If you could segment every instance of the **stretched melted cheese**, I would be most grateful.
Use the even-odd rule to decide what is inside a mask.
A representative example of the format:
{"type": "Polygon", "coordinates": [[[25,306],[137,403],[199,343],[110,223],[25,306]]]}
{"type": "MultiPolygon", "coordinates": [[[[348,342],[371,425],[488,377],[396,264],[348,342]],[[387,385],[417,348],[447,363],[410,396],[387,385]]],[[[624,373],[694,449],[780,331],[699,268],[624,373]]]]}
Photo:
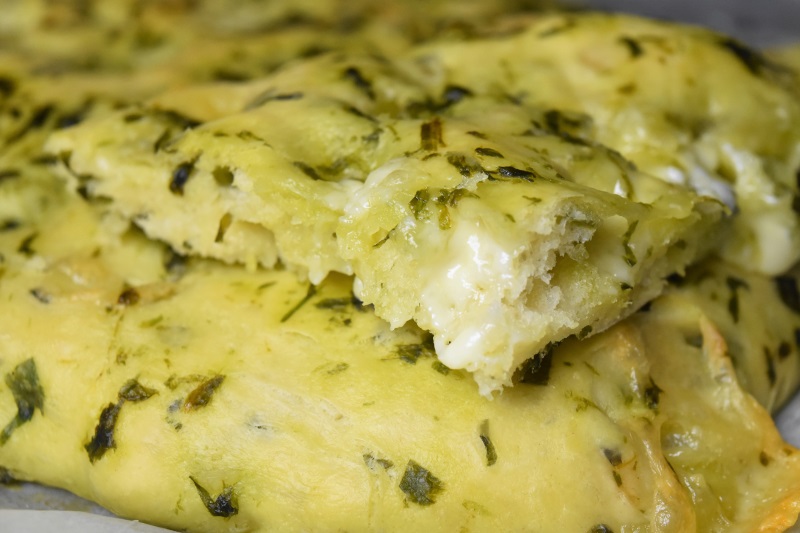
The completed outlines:
{"type": "MultiPolygon", "coordinates": [[[[610,330],[583,341],[569,340],[526,367],[517,386],[490,402],[476,394],[465,374],[448,370],[434,359],[427,334],[412,326],[393,330],[352,298],[349,279],[332,275],[313,294],[289,272],[247,270],[200,260],[164,271],[168,251],[135,232],[116,233],[79,199],[67,199],[49,211],[42,221],[0,234],[0,250],[6,259],[0,289],[0,370],[8,386],[0,390],[0,420],[7,421],[0,446],[0,464],[10,476],[67,488],[125,516],[187,531],[429,530],[710,531],[781,531],[795,521],[800,503],[800,453],[781,441],[766,411],[740,387],[723,335],[703,308],[728,310],[728,299],[707,298],[689,281],[610,330]],[[34,228],[38,238],[21,252],[19,243],[34,228]]],[[[773,311],[790,331],[800,328],[800,317],[784,305],[773,281],[737,273],[773,311]]],[[[735,351],[738,371],[763,374],[767,365],[760,350],[735,351]]],[[[796,381],[799,346],[790,342],[788,353],[770,363],[777,374],[796,381]]],[[[700,278],[723,287],[734,270],[709,263],[700,278]]],[[[765,315],[748,315],[748,327],[765,329],[765,315]]],[[[751,292],[742,290],[740,304],[750,304],[751,292]]],[[[763,392],[769,397],[784,391],[771,385],[763,392]]],[[[753,333],[749,328],[736,333],[738,340],[753,333]]]]}
{"type": "Polygon", "coordinates": [[[113,208],[183,253],[214,257],[228,261],[273,266],[278,259],[318,283],[332,271],[356,275],[357,295],[396,328],[411,320],[433,334],[438,356],[450,368],[472,371],[484,395],[510,384],[513,371],[531,355],[572,334],[599,332],[660,293],[664,279],[704,253],[723,211],[721,204],[640,173],[617,153],[595,143],[573,141],[535,127],[544,114],[451,88],[434,102],[413,66],[370,58],[331,56],[299,64],[251,85],[202,87],[159,96],[149,106],[124,110],[62,132],[51,138],[49,149],[62,157],[73,185],[112,202],[113,208]],[[197,125],[161,108],[206,121],[197,125]]]}
{"type": "Polygon", "coordinates": [[[456,84],[481,93],[511,95],[522,104],[572,111],[584,115],[583,133],[621,152],[647,172],[718,198],[735,210],[730,237],[721,244],[721,255],[745,268],[775,275],[784,271],[800,259],[800,227],[797,174],[800,167],[800,100],[790,91],[797,74],[731,38],[705,30],[627,16],[595,14],[558,14],[540,17],[516,34],[492,39],[424,46],[413,53],[441,85],[456,84]]]}

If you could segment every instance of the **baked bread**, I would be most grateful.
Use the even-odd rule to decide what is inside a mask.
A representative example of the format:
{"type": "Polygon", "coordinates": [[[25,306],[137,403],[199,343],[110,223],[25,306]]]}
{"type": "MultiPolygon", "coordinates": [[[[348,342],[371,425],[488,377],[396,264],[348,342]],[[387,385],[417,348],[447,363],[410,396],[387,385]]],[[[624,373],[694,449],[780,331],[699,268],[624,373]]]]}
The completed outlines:
{"type": "MultiPolygon", "coordinates": [[[[352,297],[349,278],[332,275],[314,291],[289,272],[244,269],[205,261],[176,262],[167,249],[134,231],[116,235],[80,200],[74,197],[55,206],[37,226],[38,236],[25,253],[19,251],[25,230],[0,233],[0,249],[7,260],[0,289],[2,372],[7,385],[0,393],[0,420],[4,421],[0,460],[6,476],[60,486],[96,501],[120,515],[186,531],[302,531],[316,528],[450,531],[462,527],[475,531],[526,529],[620,531],[636,527],[662,531],[781,531],[795,520],[800,502],[800,453],[781,441],[767,412],[739,385],[736,369],[753,382],[770,372],[797,383],[798,348],[790,333],[800,327],[800,316],[786,306],[772,281],[711,263],[641,312],[591,339],[567,341],[531,361],[518,376],[519,383],[490,402],[476,394],[467,374],[445,368],[435,359],[428,334],[410,325],[393,330],[352,297]],[[728,314],[728,280],[734,275],[750,288],[737,287],[745,327],[728,337],[712,320],[713,312],[728,314]],[[767,365],[762,351],[741,340],[778,326],[789,344],[767,365]],[[757,305],[773,308],[779,322],[749,311],[757,305]],[[724,289],[725,298],[706,297],[724,289]]],[[[761,393],[767,397],[785,396],[786,389],[770,381],[761,393]]]]}
{"type": "Polygon", "coordinates": [[[513,371],[527,358],[570,335],[601,331],[661,292],[665,278],[705,254],[724,211],[722,204],[641,173],[615,151],[593,142],[575,142],[532,126],[548,115],[452,87],[434,100],[414,66],[382,59],[333,55],[296,64],[267,79],[240,86],[222,85],[178,90],[155,98],[149,105],[126,109],[57,133],[47,145],[64,163],[64,176],[89,195],[109,200],[114,210],[135,221],[151,237],[164,240],[180,252],[270,268],[278,261],[320,283],[329,272],[356,273],[356,294],[395,328],[410,320],[433,333],[438,356],[448,368],[472,371],[483,395],[510,384],[513,371]]]}
{"type": "Polygon", "coordinates": [[[800,101],[794,91],[798,73],[729,37],[704,29],[627,16],[590,13],[586,14],[555,14],[538,18],[514,35],[482,40],[432,44],[412,52],[440,85],[453,84],[470,88],[473,92],[509,95],[522,104],[572,112],[567,120],[553,120],[551,126],[573,137],[591,137],[622,153],[644,171],[722,200],[734,210],[729,238],[719,245],[721,255],[747,269],[775,275],[787,270],[800,259],[800,220],[798,212],[800,153],[800,101]]]}

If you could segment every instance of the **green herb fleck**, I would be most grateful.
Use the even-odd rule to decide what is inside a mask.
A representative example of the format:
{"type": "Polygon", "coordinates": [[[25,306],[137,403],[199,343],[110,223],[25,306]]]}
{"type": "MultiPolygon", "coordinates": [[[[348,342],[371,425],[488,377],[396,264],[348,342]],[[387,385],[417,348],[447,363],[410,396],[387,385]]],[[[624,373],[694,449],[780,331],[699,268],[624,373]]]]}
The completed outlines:
{"type": "Polygon", "coordinates": [[[411,502],[424,506],[430,505],[434,503],[438,495],[444,488],[444,483],[437,478],[429,471],[414,461],[409,460],[399,487],[411,502]]]}
{"type": "Polygon", "coordinates": [[[584,146],[590,144],[584,139],[592,126],[593,121],[590,116],[581,113],[571,112],[566,112],[555,110],[548,110],[544,115],[546,129],[549,133],[553,134],[570,143],[584,146]]]}
{"type": "Polygon", "coordinates": [[[726,283],[731,292],[731,295],[728,304],[728,309],[735,323],[739,321],[740,308],[739,305],[739,296],[738,292],[740,288],[749,289],[749,285],[744,281],[738,278],[731,276],[726,278],[726,283]]]}
{"type": "Polygon", "coordinates": [[[369,98],[373,100],[375,99],[375,94],[371,82],[364,78],[360,71],[354,67],[349,67],[344,71],[343,76],[344,78],[349,80],[369,98]]]}
{"type": "Polygon", "coordinates": [[[622,460],[621,455],[619,451],[605,448],[603,450],[604,455],[609,462],[613,466],[617,466],[621,464],[622,460]]]}
{"type": "Polygon", "coordinates": [[[448,375],[451,371],[451,369],[442,363],[438,360],[436,360],[432,362],[431,366],[434,370],[443,375],[448,375]]]}
{"type": "Polygon", "coordinates": [[[183,403],[183,411],[192,411],[206,406],[210,403],[215,392],[221,385],[225,379],[225,375],[217,375],[205,381],[196,387],[186,398],[183,403]]]}
{"type": "Polygon", "coordinates": [[[32,245],[34,241],[38,236],[38,233],[33,233],[22,240],[17,249],[17,252],[26,257],[31,257],[37,253],[33,250],[32,245]]]}
{"type": "Polygon", "coordinates": [[[517,382],[532,385],[544,386],[548,384],[552,360],[552,351],[555,345],[550,345],[541,352],[524,362],[522,366],[517,371],[517,382]]]}
{"type": "Polygon", "coordinates": [[[303,162],[299,161],[294,161],[293,165],[300,170],[307,176],[316,181],[322,180],[322,179],[318,172],[314,168],[307,164],[303,162]]]}
{"type": "Polygon", "coordinates": [[[12,371],[5,376],[5,382],[11,392],[17,407],[17,414],[5,427],[0,435],[0,446],[6,443],[16,429],[33,418],[36,408],[43,414],[44,393],[40,384],[35,361],[31,358],[17,365],[12,371]]]}
{"type": "Polygon", "coordinates": [[[326,372],[329,375],[335,375],[343,372],[347,370],[350,366],[347,362],[342,362],[337,364],[326,372]]]}
{"type": "Polygon", "coordinates": [[[776,282],[779,294],[782,301],[788,308],[797,313],[800,314],[800,291],[798,291],[797,279],[789,276],[781,276],[776,278],[776,282]]]}
{"type": "Polygon", "coordinates": [[[312,298],[316,295],[317,290],[316,285],[310,284],[306,294],[297,304],[284,314],[280,321],[282,323],[287,321],[298,311],[312,298]]]}
{"type": "Polygon", "coordinates": [[[636,40],[630,37],[623,36],[619,38],[619,42],[628,48],[629,51],[632,58],[637,58],[643,55],[644,51],[640,43],[636,40]]]}
{"type": "Polygon", "coordinates": [[[497,170],[501,176],[509,178],[515,178],[530,182],[534,181],[535,174],[533,172],[516,168],[511,166],[500,166],[497,170]]]}
{"type": "Polygon", "coordinates": [[[786,68],[769,60],[761,53],[745,45],[739,41],[728,37],[723,37],[719,39],[718,44],[735,56],[753,75],[759,76],[769,72],[786,72],[786,68]]]}
{"type": "Polygon", "coordinates": [[[644,400],[647,407],[655,411],[658,407],[660,399],[660,395],[663,391],[655,383],[651,377],[650,379],[650,385],[645,388],[644,393],[644,400]]]}
{"type": "Polygon", "coordinates": [[[191,475],[190,479],[194,485],[204,505],[212,516],[221,517],[230,517],[235,515],[239,512],[237,498],[235,493],[233,487],[224,487],[220,494],[212,498],[208,491],[197,482],[191,475]]]}
{"type": "Polygon", "coordinates": [[[174,195],[183,196],[185,186],[194,171],[195,161],[188,161],[182,163],[175,168],[172,174],[171,180],[169,184],[169,189],[174,195]]]}
{"type": "Polygon", "coordinates": [[[638,225],[638,220],[634,220],[630,225],[623,237],[623,243],[624,253],[623,258],[628,265],[632,267],[637,264],[637,259],[635,254],[633,250],[630,245],[630,240],[638,225]]]}
{"type": "Polygon", "coordinates": [[[421,150],[431,152],[438,150],[440,146],[445,146],[442,134],[442,125],[439,118],[435,117],[431,121],[422,123],[420,128],[421,150]]]}
{"type": "Polygon", "coordinates": [[[135,379],[130,379],[122,386],[118,394],[118,399],[131,402],[140,402],[148,399],[158,392],[154,389],[149,388],[142,385],[135,379]]]}
{"type": "Polygon", "coordinates": [[[483,147],[475,148],[475,152],[479,155],[487,157],[500,158],[504,158],[504,156],[498,151],[491,148],[483,147]]]}
{"type": "Polygon", "coordinates": [[[37,300],[43,304],[49,304],[52,298],[50,294],[47,293],[44,289],[40,288],[33,288],[28,292],[37,300]]]}
{"type": "Polygon", "coordinates": [[[84,447],[88,454],[90,462],[93,463],[100,459],[109,449],[116,448],[116,443],[114,439],[114,432],[119,413],[123,402],[109,403],[102,411],[93,437],[84,447]]]}
{"type": "Polygon", "coordinates": [[[472,177],[475,173],[480,172],[486,173],[485,169],[475,160],[460,153],[451,152],[446,155],[448,163],[452,166],[457,169],[460,174],[464,177],[472,177]]]}
{"type": "Polygon", "coordinates": [[[599,524],[594,526],[590,529],[588,533],[614,533],[612,529],[608,526],[604,524],[599,524]]]}
{"type": "Polygon", "coordinates": [[[428,189],[423,189],[417,191],[413,199],[409,202],[409,206],[414,214],[415,219],[420,220],[425,209],[425,208],[430,200],[430,194],[428,189]]]}
{"type": "Polygon", "coordinates": [[[777,375],[774,358],[773,357],[770,350],[766,347],[764,347],[764,354],[766,365],[766,370],[768,379],[771,387],[776,385],[777,379],[777,375]]]}
{"type": "Polygon", "coordinates": [[[480,438],[486,450],[487,466],[491,466],[495,464],[497,460],[497,455],[495,447],[489,436],[489,420],[484,420],[480,427],[480,438]]]}
{"type": "Polygon", "coordinates": [[[453,189],[443,189],[439,195],[435,199],[436,202],[443,206],[456,207],[461,200],[466,197],[471,198],[479,198],[478,195],[463,188],[455,188],[453,189]]]}

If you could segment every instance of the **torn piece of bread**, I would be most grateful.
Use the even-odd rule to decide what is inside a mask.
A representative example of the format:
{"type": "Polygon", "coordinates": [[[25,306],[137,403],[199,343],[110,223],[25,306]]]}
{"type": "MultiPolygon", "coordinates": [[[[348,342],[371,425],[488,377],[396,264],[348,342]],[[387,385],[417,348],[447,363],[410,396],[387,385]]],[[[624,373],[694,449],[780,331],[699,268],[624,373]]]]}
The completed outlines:
{"type": "Polygon", "coordinates": [[[590,140],[568,139],[536,126],[549,114],[477,95],[456,86],[432,96],[412,66],[381,59],[335,55],[298,64],[264,80],[241,86],[207,86],[160,96],[147,106],[130,108],[55,134],[47,146],[64,161],[65,175],[89,196],[110,201],[112,208],[135,221],[149,236],[165,240],[180,252],[269,267],[279,260],[318,283],[331,272],[356,273],[359,297],[396,328],[411,319],[434,334],[438,356],[451,368],[465,368],[474,373],[484,395],[503,388],[521,362],[569,335],[601,331],[659,293],[667,276],[680,271],[709,249],[724,209],[720,203],[641,173],[616,152],[590,140]]]}
{"type": "Polygon", "coordinates": [[[452,83],[482,94],[509,95],[522,104],[572,112],[585,118],[579,123],[554,116],[548,126],[569,136],[593,138],[622,153],[646,172],[724,200],[735,212],[730,237],[720,244],[720,254],[744,268],[776,275],[786,270],[800,259],[800,225],[798,172],[800,168],[800,100],[791,88],[796,87],[798,73],[729,37],[708,30],[623,15],[567,13],[539,17],[513,34],[495,38],[431,44],[413,51],[415,56],[441,88],[452,83]]]}
{"type": "MultiPolygon", "coordinates": [[[[795,521],[800,503],[800,452],[782,442],[766,412],[740,386],[722,334],[708,314],[693,303],[694,279],[611,329],[584,341],[570,340],[527,364],[517,386],[490,402],[476,394],[465,372],[448,370],[433,357],[429,336],[411,325],[393,330],[352,297],[349,279],[335,274],[314,291],[287,271],[255,271],[195,259],[177,269],[164,269],[165,247],[132,232],[120,240],[94,217],[94,208],[68,196],[24,229],[39,233],[28,254],[19,252],[20,229],[0,234],[0,252],[8,259],[0,288],[0,371],[7,386],[0,390],[0,464],[4,476],[60,486],[97,501],[119,515],[185,531],[305,531],[316,528],[449,531],[463,526],[473,530],[614,530],[781,531],[795,521]]],[[[762,352],[747,350],[736,354],[739,372],[765,372],[762,352]]],[[[763,296],[789,326],[800,327],[800,321],[773,291],[763,296]]],[[[792,345],[787,357],[774,361],[779,374],[798,364],[798,345],[792,345]]],[[[703,305],[727,312],[728,300],[709,298],[703,305]]],[[[707,273],[724,285],[728,272],[711,266],[707,273]]],[[[767,325],[755,320],[739,333],[745,336],[767,325]]],[[[755,288],[757,275],[742,279],[755,288]]]]}

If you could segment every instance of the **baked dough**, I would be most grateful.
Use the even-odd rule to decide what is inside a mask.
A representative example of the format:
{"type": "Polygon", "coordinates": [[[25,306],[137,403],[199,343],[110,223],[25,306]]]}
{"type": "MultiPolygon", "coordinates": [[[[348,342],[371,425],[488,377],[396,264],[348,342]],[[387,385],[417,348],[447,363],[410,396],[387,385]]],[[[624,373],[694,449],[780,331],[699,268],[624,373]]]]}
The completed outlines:
{"type": "Polygon", "coordinates": [[[483,395],[510,384],[513,371],[526,359],[569,335],[599,332],[659,294],[665,278],[706,253],[724,209],[721,203],[641,173],[615,151],[588,141],[579,143],[536,127],[553,113],[527,109],[453,87],[433,98],[413,65],[368,57],[334,55],[299,63],[265,79],[242,86],[221,85],[182,90],[63,131],[50,138],[47,148],[64,162],[64,176],[89,195],[110,200],[114,210],[135,221],[151,237],[164,240],[181,252],[271,268],[278,261],[320,283],[329,272],[356,273],[356,294],[395,328],[410,320],[433,333],[437,355],[448,368],[472,371],[483,395]]]}
{"type": "MultiPolygon", "coordinates": [[[[467,374],[446,369],[434,358],[429,336],[411,325],[393,330],[353,298],[347,277],[332,275],[314,291],[288,271],[252,271],[207,261],[178,262],[169,251],[132,230],[118,237],[93,209],[75,197],[57,204],[36,227],[38,238],[19,251],[29,226],[0,234],[5,269],[0,286],[0,370],[7,385],[0,392],[0,420],[8,421],[0,461],[10,476],[63,487],[96,501],[119,515],[187,531],[430,530],[522,530],[781,531],[795,521],[800,503],[800,453],[781,441],[767,412],[740,387],[733,364],[753,384],[768,370],[763,351],[742,340],[779,325],[781,335],[771,339],[773,374],[797,383],[799,316],[785,305],[774,281],[709,263],[652,305],[605,332],[581,341],[569,340],[526,365],[516,385],[489,402],[477,394],[467,374]],[[741,319],[748,324],[729,337],[711,319],[730,312],[728,281],[733,275],[750,289],[738,285],[741,319]],[[755,304],[773,309],[780,322],[751,311],[755,304]]],[[[767,398],[785,397],[785,389],[771,382],[760,392],[767,398]]]]}
{"type": "Polygon", "coordinates": [[[721,255],[744,268],[776,275],[788,269],[800,259],[800,220],[798,216],[798,171],[800,167],[800,100],[792,90],[798,78],[794,71],[731,38],[703,29],[634,17],[591,13],[578,15],[561,14],[539,17],[517,34],[493,39],[433,44],[412,52],[441,85],[456,84],[481,93],[510,95],[522,104],[569,111],[584,117],[578,135],[587,135],[621,152],[644,171],[719,198],[735,210],[730,236],[720,247],[721,255]]]}

